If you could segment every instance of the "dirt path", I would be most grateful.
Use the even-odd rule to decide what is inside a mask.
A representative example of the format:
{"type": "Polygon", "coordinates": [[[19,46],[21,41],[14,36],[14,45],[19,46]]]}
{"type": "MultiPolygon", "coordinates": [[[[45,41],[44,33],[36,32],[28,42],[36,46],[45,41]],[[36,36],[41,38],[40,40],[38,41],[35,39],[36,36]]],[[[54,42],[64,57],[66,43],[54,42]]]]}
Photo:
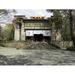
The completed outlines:
{"type": "Polygon", "coordinates": [[[27,50],[12,48],[6,48],[0,47],[0,65],[75,65],[75,52],[74,51],[70,51],[58,50],[50,50],[52,49],[48,50],[27,50]]]}

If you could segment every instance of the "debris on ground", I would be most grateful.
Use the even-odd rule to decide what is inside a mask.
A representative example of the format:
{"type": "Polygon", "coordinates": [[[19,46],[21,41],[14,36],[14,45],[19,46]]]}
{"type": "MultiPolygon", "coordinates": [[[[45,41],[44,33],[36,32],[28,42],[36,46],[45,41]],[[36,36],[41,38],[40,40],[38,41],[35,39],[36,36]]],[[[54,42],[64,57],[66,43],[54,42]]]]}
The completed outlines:
{"type": "Polygon", "coordinates": [[[42,42],[36,41],[37,42],[33,41],[29,41],[31,40],[24,42],[11,42],[5,43],[5,47],[9,47],[19,49],[57,49],[57,48],[47,42],[43,41],[42,42]]]}

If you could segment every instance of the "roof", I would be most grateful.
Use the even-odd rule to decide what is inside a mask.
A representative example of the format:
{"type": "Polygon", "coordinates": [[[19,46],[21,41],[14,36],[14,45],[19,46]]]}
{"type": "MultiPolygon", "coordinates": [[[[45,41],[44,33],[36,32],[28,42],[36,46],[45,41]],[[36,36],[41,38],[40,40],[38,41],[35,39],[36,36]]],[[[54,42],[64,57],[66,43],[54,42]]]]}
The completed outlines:
{"type": "Polygon", "coordinates": [[[43,21],[48,22],[50,20],[46,19],[24,19],[24,22],[35,21],[43,21]]]}
{"type": "Polygon", "coordinates": [[[27,22],[31,21],[29,22],[35,21],[39,21],[39,22],[43,21],[44,22],[48,22],[49,21],[47,17],[47,19],[43,16],[32,16],[29,18],[28,18],[24,15],[17,15],[13,16],[15,17],[13,21],[16,21],[16,19],[20,19],[21,20],[22,18],[23,22],[27,22]]]}
{"type": "Polygon", "coordinates": [[[25,17],[25,15],[14,15],[14,17],[25,17]]]}

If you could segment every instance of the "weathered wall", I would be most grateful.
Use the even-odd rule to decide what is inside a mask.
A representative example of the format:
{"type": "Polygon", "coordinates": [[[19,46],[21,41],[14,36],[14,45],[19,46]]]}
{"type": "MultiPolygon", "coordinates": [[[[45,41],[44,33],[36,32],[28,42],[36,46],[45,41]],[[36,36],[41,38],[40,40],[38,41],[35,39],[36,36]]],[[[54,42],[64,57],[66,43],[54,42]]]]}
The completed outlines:
{"type": "Polygon", "coordinates": [[[14,39],[15,41],[19,41],[19,37],[20,37],[19,33],[19,29],[16,29],[15,27],[14,39]]]}
{"type": "Polygon", "coordinates": [[[39,22],[26,22],[25,25],[25,29],[50,29],[50,25],[49,24],[44,22],[45,23],[39,22]]]}
{"type": "MultiPolygon", "coordinates": [[[[26,21],[28,22],[23,23],[25,22],[22,22],[21,31],[21,41],[25,41],[26,39],[25,40],[26,36],[25,38],[26,34],[26,29],[50,29],[50,24],[49,26],[48,22],[40,21],[42,22],[38,21],[26,21]]],[[[20,37],[20,32],[18,28],[17,29],[15,24],[15,30],[14,39],[15,41],[19,41],[20,37]]],[[[36,33],[37,33],[37,32],[36,31],[36,33]]],[[[43,33],[44,33],[44,32],[43,31],[43,33]]],[[[51,35],[51,32],[50,33],[51,35]]]]}
{"type": "Polygon", "coordinates": [[[21,34],[21,41],[25,41],[25,35],[24,24],[22,22],[21,34]]]}

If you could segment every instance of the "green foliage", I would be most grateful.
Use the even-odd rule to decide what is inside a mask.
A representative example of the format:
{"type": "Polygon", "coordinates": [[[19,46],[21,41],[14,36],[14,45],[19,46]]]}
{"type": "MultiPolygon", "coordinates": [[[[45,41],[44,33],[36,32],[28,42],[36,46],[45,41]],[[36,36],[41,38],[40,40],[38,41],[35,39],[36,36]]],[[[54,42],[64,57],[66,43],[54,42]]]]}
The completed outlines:
{"type": "Polygon", "coordinates": [[[62,16],[60,11],[58,10],[54,10],[53,13],[53,21],[55,24],[55,29],[57,30],[61,29],[62,25],[62,16]]]}
{"type": "Polygon", "coordinates": [[[7,24],[4,28],[3,32],[3,36],[5,41],[13,40],[14,36],[14,29],[12,24],[7,24]]]}
{"type": "MultiPolygon", "coordinates": [[[[0,17],[4,14],[8,15],[6,14],[8,14],[7,10],[3,9],[0,9],[0,17]]],[[[2,31],[1,25],[0,27],[0,41],[1,43],[3,39],[1,31],[2,31]]]]}
{"type": "Polygon", "coordinates": [[[61,11],[63,23],[62,26],[62,36],[64,40],[71,40],[70,29],[70,23],[69,18],[70,14],[69,16],[69,11],[67,10],[63,10],[61,11]]]}
{"type": "Polygon", "coordinates": [[[51,10],[47,9],[48,12],[52,12],[53,14],[53,16],[52,16],[50,21],[53,26],[51,26],[55,28],[52,28],[58,31],[58,29],[61,33],[63,40],[71,40],[70,29],[70,23],[69,18],[70,14],[69,16],[69,10],[51,10]]]}

